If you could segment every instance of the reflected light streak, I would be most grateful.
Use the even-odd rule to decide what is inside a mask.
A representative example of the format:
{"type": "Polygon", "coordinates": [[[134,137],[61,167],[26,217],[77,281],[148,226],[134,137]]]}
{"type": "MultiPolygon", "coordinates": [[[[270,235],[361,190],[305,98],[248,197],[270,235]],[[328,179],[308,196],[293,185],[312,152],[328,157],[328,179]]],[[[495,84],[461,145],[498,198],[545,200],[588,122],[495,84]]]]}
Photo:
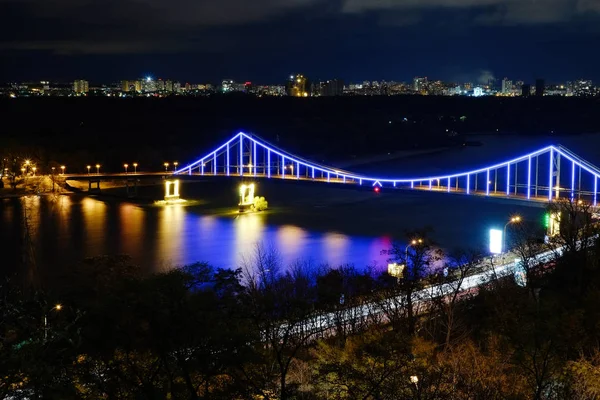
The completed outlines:
{"type": "Polygon", "coordinates": [[[119,209],[120,239],[119,243],[122,253],[127,254],[140,254],[143,250],[143,243],[139,238],[144,236],[144,211],[132,204],[126,203],[120,205],[119,209]]]}
{"type": "Polygon", "coordinates": [[[299,261],[305,261],[313,257],[309,254],[305,254],[306,247],[307,231],[299,227],[291,225],[285,225],[278,228],[276,232],[276,241],[277,247],[281,252],[283,257],[290,262],[299,261]]]}
{"type": "Polygon", "coordinates": [[[240,214],[234,221],[235,236],[234,253],[236,255],[235,260],[236,265],[230,267],[233,268],[241,267],[241,263],[242,259],[254,254],[256,247],[260,244],[263,237],[263,233],[265,226],[263,218],[264,214],[254,213],[249,213],[245,214],[240,214]]]}
{"type": "Polygon", "coordinates": [[[185,222],[186,214],[184,207],[181,205],[174,204],[162,207],[157,216],[158,222],[156,254],[155,259],[158,261],[157,272],[167,270],[185,263],[186,257],[186,249],[183,238],[187,235],[187,226],[185,222]]]}
{"type": "Polygon", "coordinates": [[[87,233],[84,242],[86,256],[97,256],[105,253],[105,237],[106,239],[105,224],[107,221],[107,205],[100,201],[87,197],[81,201],[81,209],[83,217],[84,227],[83,231],[87,233]]]}
{"type": "Polygon", "coordinates": [[[348,257],[348,247],[350,243],[350,240],[348,236],[340,233],[329,232],[324,234],[322,242],[323,244],[323,254],[321,254],[320,259],[329,261],[331,267],[336,268],[349,262],[348,257]]]}

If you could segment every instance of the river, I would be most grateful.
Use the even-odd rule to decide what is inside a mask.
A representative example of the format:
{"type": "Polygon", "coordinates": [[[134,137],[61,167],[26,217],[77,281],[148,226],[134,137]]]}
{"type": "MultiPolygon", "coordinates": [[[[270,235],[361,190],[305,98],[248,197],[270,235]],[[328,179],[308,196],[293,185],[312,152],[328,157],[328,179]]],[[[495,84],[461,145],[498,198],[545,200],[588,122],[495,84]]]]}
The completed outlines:
{"type": "MultiPolygon", "coordinates": [[[[238,182],[233,179],[183,184],[182,196],[190,200],[189,204],[157,206],[149,202],[133,202],[116,197],[90,197],[81,195],[35,196],[0,199],[0,251],[2,255],[0,274],[12,274],[25,268],[23,256],[29,248],[38,270],[47,271],[57,266],[71,266],[90,256],[126,254],[147,272],[156,272],[200,261],[224,268],[238,268],[251,261],[257,245],[276,250],[283,266],[299,262],[337,266],[348,263],[360,268],[371,266],[385,268],[387,256],[380,254],[395,240],[406,243],[406,231],[430,226],[434,228],[432,236],[441,247],[448,250],[456,248],[486,248],[489,228],[503,226],[509,216],[516,214],[533,223],[542,222],[543,207],[517,201],[411,191],[384,190],[378,194],[368,190],[312,183],[258,181],[257,194],[265,196],[271,205],[268,212],[240,215],[236,213],[236,194],[238,182]]],[[[476,167],[487,153],[497,160],[502,157],[496,144],[424,157],[417,160],[396,162],[408,173],[428,169],[434,173],[442,162],[460,169],[471,156],[476,167]]],[[[536,144],[536,140],[527,140],[528,146],[513,144],[514,149],[506,151],[506,156],[514,156],[536,144]]],[[[144,188],[146,197],[160,198],[160,188],[144,188]]],[[[574,143],[570,148],[578,154],[580,149],[574,143]]],[[[594,154],[587,155],[594,162],[594,154]]],[[[506,140],[500,140],[506,148],[506,140]]]]}

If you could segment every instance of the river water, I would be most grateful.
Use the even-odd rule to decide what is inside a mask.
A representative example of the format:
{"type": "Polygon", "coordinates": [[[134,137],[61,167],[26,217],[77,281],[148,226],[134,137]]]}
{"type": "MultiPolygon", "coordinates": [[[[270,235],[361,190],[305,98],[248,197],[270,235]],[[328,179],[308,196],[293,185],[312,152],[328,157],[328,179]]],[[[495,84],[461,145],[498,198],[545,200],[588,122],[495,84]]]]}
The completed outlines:
{"type": "MultiPolygon", "coordinates": [[[[50,270],[56,266],[69,267],[90,256],[127,254],[146,271],[155,272],[200,261],[224,268],[236,268],[251,260],[257,245],[276,250],[283,265],[290,265],[298,261],[335,266],[353,264],[358,267],[373,266],[384,268],[387,263],[382,251],[389,248],[393,240],[407,242],[406,231],[430,226],[434,228],[432,236],[442,248],[486,248],[489,228],[502,228],[509,215],[518,214],[528,221],[540,221],[544,208],[517,201],[410,191],[383,191],[377,194],[370,190],[329,186],[324,184],[266,181],[258,181],[258,194],[266,197],[270,204],[270,212],[240,215],[235,212],[237,186],[240,182],[223,180],[183,184],[182,196],[192,201],[183,205],[155,206],[151,201],[134,203],[117,197],[89,197],[81,195],[36,196],[0,200],[0,229],[1,274],[20,272],[33,258],[38,270],[50,270]],[[24,261],[23,254],[32,254],[28,262],[24,261]]],[[[444,164],[456,169],[481,166],[480,162],[491,157],[498,161],[505,156],[514,156],[544,143],[540,140],[528,139],[525,143],[508,143],[505,139],[487,138],[488,145],[396,162],[392,167],[407,173],[425,172],[434,173],[444,164]]],[[[579,138],[569,146],[577,154],[582,147],[591,162],[598,164],[600,157],[581,144],[591,140],[579,138]]],[[[160,198],[160,188],[146,188],[141,192],[148,198],[160,198]]]]}

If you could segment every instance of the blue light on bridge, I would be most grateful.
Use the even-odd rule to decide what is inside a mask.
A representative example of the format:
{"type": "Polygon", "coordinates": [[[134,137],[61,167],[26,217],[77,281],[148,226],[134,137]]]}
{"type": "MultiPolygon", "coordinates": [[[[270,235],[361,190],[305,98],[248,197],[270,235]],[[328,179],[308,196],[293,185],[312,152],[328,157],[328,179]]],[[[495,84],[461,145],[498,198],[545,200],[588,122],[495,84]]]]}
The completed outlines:
{"type": "Polygon", "coordinates": [[[504,192],[507,197],[511,197],[511,188],[514,187],[514,195],[532,199],[532,188],[535,188],[535,199],[539,200],[538,191],[546,192],[550,202],[553,197],[552,191],[556,189],[556,198],[560,195],[559,180],[560,176],[559,163],[554,167],[555,158],[562,157],[571,163],[571,193],[584,193],[597,205],[597,181],[600,177],[600,169],[581,159],[561,146],[549,146],[510,160],[474,170],[446,175],[403,178],[389,178],[368,176],[340,170],[319,164],[288,153],[260,139],[241,132],[207,155],[175,172],[176,175],[184,171],[189,173],[196,168],[200,174],[206,174],[205,164],[212,163],[212,174],[216,176],[221,169],[228,176],[231,166],[238,169],[238,175],[243,176],[246,167],[250,175],[271,178],[283,178],[310,179],[318,181],[362,185],[364,181],[380,188],[389,185],[398,188],[406,187],[415,188],[415,182],[419,183],[419,188],[432,190],[434,181],[441,190],[445,183],[447,192],[458,192],[490,196],[491,175],[494,171],[494,195],[504,192]],[[593,189],[582,190],[581,186],[576,190],[575,173],[576,167],[590,175],[594,180],[593,189]],[[540,156],[549,157],[549,171],[539,171],[538,164],[540,156]],[[526,184],[518,173],[518,164],[527,162],[526,184]],[[498,173],[502,171],[506,171],[506,185],[498,189],[498,173]],[[478,184],[483,177],[479,174],[486,176],[486,186],[484,191],[478,184]],[[548,186],[539,186],[540,178],[547,177],[548,186]],[[532,158],[536,158],[535,175],[532,175],[532,158]],[[290,173],[286,174],[286,162],[290,163],[290,173]],[[275,155],[277,162],[272,164],[271,152],[275,155]],[[230,151],[234,151],[235,157],[230,157],[230,151]],[[239,165],[230,165],[233,159],[239,165]],[[244,164],[244,159],[247,155],[248,164],[244,164]],[[258,166],[262,164],[262,175],[258,166]],[[250,143],[245,150],[244,143],[250,143]],[[219,160],[226,165],[218,165],[219,160]],[[456,185],[451,187],[454,178],[456,185]],[[511,169],[514,164],[514,176],[511,169]],[[535,185],[531,180],[535,176],[535,185]],[[556,177],[556,187],[553,185],[556,177]],[[472,179],[475,185],[472,189],[472,179]]]}

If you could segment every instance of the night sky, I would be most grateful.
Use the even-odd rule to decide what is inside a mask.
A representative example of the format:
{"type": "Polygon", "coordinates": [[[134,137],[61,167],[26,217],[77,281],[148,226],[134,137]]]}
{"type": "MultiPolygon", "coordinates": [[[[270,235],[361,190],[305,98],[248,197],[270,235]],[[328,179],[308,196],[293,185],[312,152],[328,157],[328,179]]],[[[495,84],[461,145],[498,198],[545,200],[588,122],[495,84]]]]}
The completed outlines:
{"type": "Polygon", "coordinates": [[[490,76],[530,81],[543,76],[549,83],[581,78],[600,80],[600,0],[57,0],[0,0],[0,81],[35,80],[69,81],[78,78],[98,82],[109,82],[149,75],[192,83],[217,82],[223,78],[264,83],[281,83],[290,73],[301,72],[313,79],[341,78],[346,81],[381,80],[409,81],[416,75],[459,82],[485,80],[490,76]]]}

